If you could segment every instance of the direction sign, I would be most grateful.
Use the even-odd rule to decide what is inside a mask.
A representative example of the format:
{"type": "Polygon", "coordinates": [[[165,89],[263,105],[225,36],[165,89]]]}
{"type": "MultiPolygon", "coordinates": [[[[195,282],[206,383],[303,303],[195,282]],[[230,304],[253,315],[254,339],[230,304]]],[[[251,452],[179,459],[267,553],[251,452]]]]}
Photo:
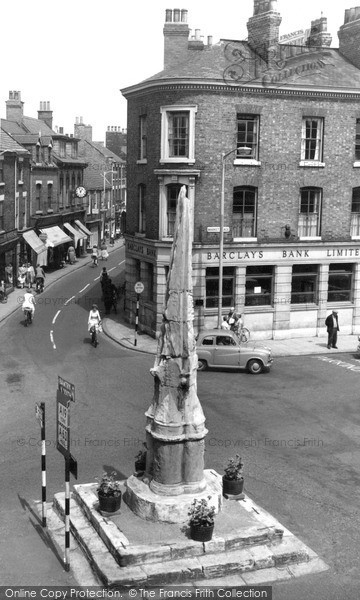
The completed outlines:
{"type": "Polygon", "coordinates": [[[44,419],[43,410],[41,406],[37,403],[36,402],[35,409],[35,415],[37,420],[39,421],[40,427],[43,427],[44,423],[44,419]]]}
{"type": "Polygon", "coordinates": [[[144,284],[140,281],[135,284],[134,289],[137,294],[141,294],[144,290],[144,284]]]}
{"type": "Polygon", "coordinates": [[[74,402],[75,402],[75,385],[63,379],[62,377],[58,376],[58,389],[63,395],[68,397],[68,399],[74,402]]]}
{"type": "MultiPolygon", "coordinates": [[[[212,233],[220,233],[220,227],[216,226],[212,226],[214,227],[207,227],[207,232],[212,233]]],[[[226,226],[223,227],[223,232],[225,233],[229,233],[230,231],[230,227],[226,226]]]]}
{"type": "Polygon", "coordinates": [[[69,456],[70,450],[70,411],[69,406],[70,402],[68,397],[63,395],[61,391],[57,391],[57,448],[65,457],[69,456]]]}

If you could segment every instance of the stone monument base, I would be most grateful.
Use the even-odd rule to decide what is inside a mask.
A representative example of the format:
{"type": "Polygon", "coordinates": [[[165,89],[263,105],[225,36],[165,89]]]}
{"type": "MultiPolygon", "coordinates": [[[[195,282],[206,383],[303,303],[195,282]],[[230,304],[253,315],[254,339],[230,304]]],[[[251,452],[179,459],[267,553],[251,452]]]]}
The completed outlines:
{"type": "Polygon", "coordinates": [[[200,499],[204,498],[208,500],[209,506],[214,506],[217,514],[221,509],[223,499],[222,492],[222,476],[212,470],[204,470],[204,476],[206,485],[203,491],[196,493],[184,494],[173,496],[162,496],[155,493],[149,488],[149,480],[145,475],[141,478],[134,476],[130,476],[126,481],[126,490],[123,497],[124,501],[132,511],[136,515],[143,519],[155,522],[178,523],[184,523],[189,521],[188,511],[195,498],[200,499]]]}

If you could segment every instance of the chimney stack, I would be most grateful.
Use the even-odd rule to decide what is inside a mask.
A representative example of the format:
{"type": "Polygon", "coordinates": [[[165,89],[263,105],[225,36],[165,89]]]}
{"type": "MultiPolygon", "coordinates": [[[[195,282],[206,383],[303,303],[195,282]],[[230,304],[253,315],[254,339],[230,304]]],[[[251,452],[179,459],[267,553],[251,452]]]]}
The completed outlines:
{"type": "Polygon", "coordinates": [[[6,119],[13,121],[21,122],[23,115],[23,108],[24,102],[21,101],[21,91],[9,91],[9,98],[6,102],[6,119]]]}
{"type": "Polygon", "coordinates": [[[317,46],[315,47],[331,46],[332,37],[330,33],[327,33],[327,18],[322,17],[311,22],[310,35],[306,41],[306,45],[312,47],[317,46]]]}
{"type": "Polygon", "coordinates": [[[281,22],[281,17],[277,10],[277,0],[254,0],[254,8],[253,15],[249,20],[247,24],[248,34],[248,42],[251,48],[267,62],[272,49],[278,45],[279,41],[279,29],[281,22]]]}
{"type": "Polygon", "coordinates": [[[355,7],[350,9],[345,10],[344,23],[340,28],[338,32],[339,42],[339,49],[340,53],[358,68],[360,69],[360,7],[355,7]]]}
{"type": "Polygon", "coordinates": [[[187,22],[188,11],[185,9],[166,9],[165,14],[165,22],[163,31],[164,35],[164,68],[170,68],[179,62],[186,58],[188,48],[189,28],[187,22]]]}
{"type": "Polygon", "coordinates": [[[53,114],[50,108],[50,102],[48,101],[40,101],[40,110],[38,110],[38,119],[41,120],[46,123],[49,128],[52,129],[53,125],[53,114]]]}
{"type": "Polygon", "coordinates": [[[86,140],[90,142],[92,141],[92,126],[90,125],[85,125],[83,122],[83,117],[79,117],[79,122],[74,123],[74,133],[75,137],[79,138],[82,140],[86,140]]]}

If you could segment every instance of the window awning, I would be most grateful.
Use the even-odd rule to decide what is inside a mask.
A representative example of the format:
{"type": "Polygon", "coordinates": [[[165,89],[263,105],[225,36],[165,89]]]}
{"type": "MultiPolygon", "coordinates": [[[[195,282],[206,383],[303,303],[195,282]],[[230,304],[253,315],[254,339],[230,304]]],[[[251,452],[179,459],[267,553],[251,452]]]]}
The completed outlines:
{"type": "Polygon", "coordinates": [[[75,220],[75,223],[80,229],[81,230],[89,236],[93,235],[92,234],[86,226],[79,220],[75,220]]]}
{"type": "Polygon", "coordinates": [[[47,238],[44,244],[48,247],[55,247],[65,243],[74,241],[63,231],[58,226],[48,227],[49,228],[40,229],[41,233],[46,234],[47,238]]]}
{"type": "Polygon", "coordinates": [[[25,241],[37,254],[41,254],[42,252],[47,251],[47,247],[46,246],[40,239],[37,235],[34,230],[30,230],[25,232],[24,233],[23,231],[22,236],[25,241]]]}
{"type": "Polygon", "coordinates": [[[77,228],[74,227],[68,223],[64,223],[64,226],[68,231],[74,238],[75,246],[76,246],[79,240],[82,239],[87,239],[87,238],[86,234],[81,231],[77,228]]]}

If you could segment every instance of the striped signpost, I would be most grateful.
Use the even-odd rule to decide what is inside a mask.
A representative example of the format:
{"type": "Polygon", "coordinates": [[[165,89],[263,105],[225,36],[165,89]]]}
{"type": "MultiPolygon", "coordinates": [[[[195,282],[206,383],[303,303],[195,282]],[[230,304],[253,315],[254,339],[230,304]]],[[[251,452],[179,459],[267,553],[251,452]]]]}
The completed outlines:
{"type": "Polygon", "coordinates": [[[135,334],[134,345],[137,346],[137,334],[138,330],[139,312],[139,305],[140,295],[144,290],[144,284],[140,281],[135,284],[134,288],[135,292],[137,295],[136,307],[135,328],[135,334]]]}
{"type": "Polygon", "coordinates": [[[65,571],[70,571],[70,560],[69,556],[70,544],[70,472],[77,475],[77,465],[70,452],[70,401],[75,402],[75,386],[63,379],[59,375],[58,379],[57,402],[57,448],[63,455],[65,459],[65,558],[64,556],[65,571]]]}
{"type": "Polygon", "coordinates": [[[42,482],[42,525],[45,529],[47,524],[46,521],[47,516],[46,511],[46,448],[45,425],[45,403],[43,402],[35,405],[35,411],[36,417],[40,425],[41,429],[41,460],[42,482]]]}

